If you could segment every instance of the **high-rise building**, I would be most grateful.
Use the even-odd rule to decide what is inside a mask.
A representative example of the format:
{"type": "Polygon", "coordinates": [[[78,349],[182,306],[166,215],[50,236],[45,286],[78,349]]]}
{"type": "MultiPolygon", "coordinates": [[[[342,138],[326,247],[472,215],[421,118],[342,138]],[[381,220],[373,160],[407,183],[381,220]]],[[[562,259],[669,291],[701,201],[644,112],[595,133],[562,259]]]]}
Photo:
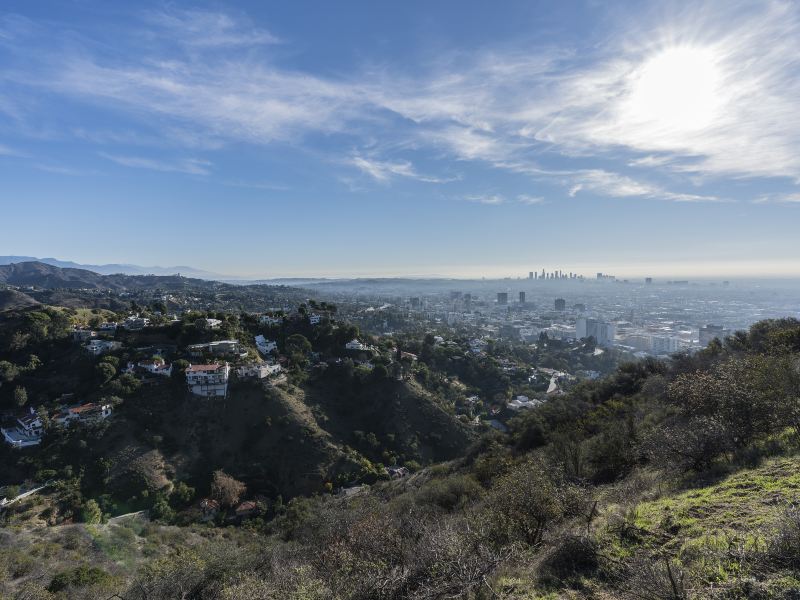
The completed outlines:
{"type": "Polygon", "coordinates": [[[566,301],[562,298],[557,298],[554,303],[555,309],[557,311],[558,311],[562,312],[566,310],[566,301]]]}
{"type": "Polygon", "coordinates": [[[519,294],[519,303],[521,304],[525,304],[526,302],[526,292],[524,291],[520,291],[519,294]]]}
{"type": "Polygon", "coordinates": [[[716,338],[723,340],[726,336],[728,332],[723,326],[710,324],[703,327],[701,327],[699,331],[699,342],[702,347],[708,346],[711,341],[716,338]]]}
{"type": "Polygon", "coordinates": [[[650,284],[652,284],[653,280],[651,277],[647,277],[645,280],[645,283],[649,285],[650,284]]]}
{"type": "Polygon", "coordinates": [[[528,279],[534,279],[534,273],[532,270],[528,275],[528,279]]]}
{"type": "Polygon", "coordinates": [[[576,324],[576,338],[581,339],[593,337],[598,345],[605,346],[613,346],[616,334],[616,328],[615,324],[588,318],[582,317],[577,319],[576,324]]]}
{"type": "Polygon", "coordinates": [[[508,293],[504,292],[501,292],[497,293],[497,304],[500,305],[507,305],[508,303],[508,293]]]}
{"type": "Polygon", "coordinates": [[[659,335],[655,335],[650,337],[650,350],[653,354],[658,355],[671,354],[680,351],[680,339],[673,336],[659,335]]]}

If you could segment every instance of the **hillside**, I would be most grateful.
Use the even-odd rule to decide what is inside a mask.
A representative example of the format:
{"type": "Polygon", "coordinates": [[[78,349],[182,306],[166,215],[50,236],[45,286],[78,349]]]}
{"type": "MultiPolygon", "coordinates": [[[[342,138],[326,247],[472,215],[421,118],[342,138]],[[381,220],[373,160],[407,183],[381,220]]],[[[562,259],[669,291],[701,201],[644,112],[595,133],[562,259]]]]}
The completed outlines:
{"type": "Polygon", "coordinates": [[[24,293],[11,289],[0,289],[0,312],[13,311],[17,311],[36,306],[40,304],[39,302],[24,293]]]}
{"type": "Polygon", "coordinates": [[[66,288],[120,290],[160,288],[165,289],[182,289],[193,286],[201,288],[214,288],[214,283],[199,279],[184,278],[176,275],[125,275],[121,274],[103,275],[85,269],[71,268],[64,268],[40,262],[21,262],[0,266],[0,283],[17,286],[31,286],[43,288],[66,288]]]}
{"type": "Polygon", "coordinates": [[[183,311],[189,308],[235,311],[242,310],[254,311],[261,310],[266,306],[279,306],[304,300],[309,296],[307,291],[280,285],[240,285],[174,275],[130,275],[118,274],[102,275],[85,269],[63,268],[39,262],[22,262],[0,266],[0,285],[14,286],[37,302],[52,306],[107,309],[118,311],[140,304],[146,306],[156,301],[169,311],[183,311]]]}
{"type": "MultiPolygon", "coordinates": [[[[89,399],[113,392],[114,419],[46,434],[41,446],[18,454],[4,447],[0,459],[4,479],[50,481],[48,489],[5,510],[5,574],[0,593],[61,598],[107,597],[242,600],[272,598],[364,600],[619,598],[653,600],[715,598],[792,599],[800,592],[800,441],[797,417],[800,400],[800,320],[765,321],[700,352],[623,364],[605,379],[585,381],[508,421],[509,435],[487,430],[479,438],[470,418],[455,418],[451,395],[467,391],[436,369],[442,357],[430,346],[415,361],[393,362],[395,340],[370,343],[352,358],[335,354],[357,331],[350,324],[327,321],[313,326],[300,316],[264,326],[255,318],[226,315],[216,336],[239,335],[266,327],[279,336],[289,373],[287,383],[233,381],[225,399],[189,396],[181,373],[155,381],[111,373],[117,355],[97,360],[74,353],[57,331],[68,310],[40,309],[18,317],[12,334],[39,335],[36,360],[22,351],[9,352],[3,376],[26,386],[32,396],[42,395],[49,378],[89,399]],[[46,543],[49,560],[39,565],[25,555],[46,543]],[[113,518],[139,509],[147,512],[125,525],[113,518]]],[[[181,323],[117,337],[130,349],[147,342],[182,346],[202,335],[191,316],[181,323]]],[[[4,405],[18,396],[3,385],[4,405]]]]}
{"type": "Polygon", "coordinates": [[[183,275],[203,279],[221,279],[225,276],[185,266],[173,266],[169,267],[151,266],[144,266],[129,264],[83,264],[72,261],[65,261],[50,257],[44,258],[10,255],[12,256],[0,256],[0,265],[28,262],[38,262],[58,267],[87,270],[104,275],[120,274],[131,275],[173,275],[179,273],[183,275]]]}

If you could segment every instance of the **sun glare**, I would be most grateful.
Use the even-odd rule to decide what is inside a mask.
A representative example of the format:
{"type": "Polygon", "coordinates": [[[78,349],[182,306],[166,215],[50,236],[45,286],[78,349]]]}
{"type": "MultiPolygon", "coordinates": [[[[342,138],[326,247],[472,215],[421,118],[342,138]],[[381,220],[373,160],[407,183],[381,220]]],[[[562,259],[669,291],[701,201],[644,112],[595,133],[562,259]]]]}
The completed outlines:
{"type": "Polygon", "coordinates": [[[666,49],[646,60],[632,77],[627,116],[638,122],[651,124],[666,129],[681,131],[701,129],[711,123],[720,110],[720,73],[717,61],[712,50],[698,47],[681,46],[666,49]]]}

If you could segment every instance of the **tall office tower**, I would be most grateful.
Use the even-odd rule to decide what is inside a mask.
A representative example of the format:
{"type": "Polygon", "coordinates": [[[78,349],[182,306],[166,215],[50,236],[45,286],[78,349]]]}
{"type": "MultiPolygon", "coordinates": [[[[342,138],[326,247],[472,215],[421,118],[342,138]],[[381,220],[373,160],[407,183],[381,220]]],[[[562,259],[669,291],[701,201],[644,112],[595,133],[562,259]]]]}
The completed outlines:
{"type": "Polygon", "coordinates": [[[555,309],[557,311],[563,312],[566,308],[566,301],[562,298],[557,298],[554,303],[555,309]]]}
{"type": "Polygon", "coordinates": [[[500,305],[507,305],[508,303],[508,293],[503,292],[499,292],[498,294],[497,292],[497,304],[500,305]]]}
{"type": "Polygon", "coordinates": [[[651,277],[647,277],[645,280],[645,283],[649,285],[652,284],[653,280],[651,277]]]}
{"type": "Polygon", "coordinates": [[[519,294],[519,303],[521,304],[525,304],[526,302],[526,292],[522,291],[520,291],[519,294]]]}
{"type": "Polygon", "coordinates": [[[532,279],[534,278],[534,274],[532,270],[530,273],[529,271],[528,279],[532,279]]]}

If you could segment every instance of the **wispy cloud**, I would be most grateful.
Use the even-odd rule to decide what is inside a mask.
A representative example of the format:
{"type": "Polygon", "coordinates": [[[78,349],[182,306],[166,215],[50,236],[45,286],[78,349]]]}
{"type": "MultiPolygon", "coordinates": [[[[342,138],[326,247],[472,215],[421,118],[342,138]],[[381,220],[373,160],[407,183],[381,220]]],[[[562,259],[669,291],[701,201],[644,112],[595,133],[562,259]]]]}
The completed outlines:
{"type": "Polygon", "coordinates": [[[507,201],[505,199],[502,195],[496,194],[491,194],[489,195],[474,195],[466,196],[465,199],[470,202],[478,203],[488,205],[498,205],[503,204],[507,201]]]}
{"type": "Polygon", "coordinates": [[[227,13],[197,9],[183,10],[169,8],[164,10],[146,13],[146,21],[161,29],[165,30],[175,39],[192,46],[205,47],[244,46],[280,43],[279,38],[268,31],[256,27],[247,19],[243,17],[237,18],[227,13]]]}
{"type": "Polygon", "coordinates": [[[796,193],[766,194],[765,194],[758,197],[752,201],[755,204],[777,203],[780,204],[789,204],[800,203],[800,192],[796,193]]]}
{"type": "Polygon", "coordinates": [[[34,165],[37,170],[58,175],[73,176],[80,176],[89,175],[96,172],[92,171],[57,165],[45,164],[40,163],[34,165]]]}
{"type": "Polygon", "coordinates": [[[26,156],[26,154],[8,146],[0,143],[0,156],[18,157],[22,157],[26,156]]]}
{"type": "Polygon", "coordinates": [[[569,196],[574,198],[579,192],[588,191],[609,197],[624,198],[635,197],[659,199],[681,202],[722,202],[727,200],[714,196],[675,192],[667,190],[657,185],[637,180],[627,176],[603,170],[596,169],[577,172],[572,175],[573,184],[569,191],[569,196]]]}
{"type": "Polygon", "coordinates": [[[122,166],[133,168],[147,169],[164,172],[175,172],[196,175],[207,175],[211,172],[210,168],[212,163],[205,160],[192,158],[169,161],[165,161],[144,157],[126,156],[122,156],[105,153],[100,153],[101,156],[122,166]]]}
{"type": "Polygon", "coordinates": [[[517,201],[522,204],[531,205],[535,205],[547,203],[546,202],[545,198],[541,196],[519,195],[517,197],[517,201]]]}
{"type": "Polygon", "coordinates": [[[395,177],[409,178],[428,183],[443,183],[455,180],[450,178],[442,178],[418,173],[410,161],[387,161],[377,160],[360,156],[353,156],[345,162],[357,168],[379,182],[386,182],[395,177]]]}
{"type": "MultiPolygon", "coordinates": [[[[370,148],[377,131],[388,146],[411,148],[441,160],[473,161],[561,186],[567,196],[587,192],[614,197],[655,198],[680,202],[721,201],[719,193],[705,193],[703,185],[727,178],[785,178],[800,182],[800,75],[800,5],[784,0],[763,3],[711,1],[692,4],[670,14],[641,12],[617,23],[601,40],[590,40],[585,47],[558,48],[509,42],[501,48],[454,53],[402,73],[390,64],[376,70],[355,70],[343,77],[324,76],[281,66],[269,50],[279,39],[244,16],[219,11],[166,9],[146,13],[144,21],[151,44],[108,55],[88,46],[77,51],[48,52],[37,71],[27,68],[37,64],[19,51],[27,44],[7,44],[20,57],[5,74],[18,84],[42,87],[128,116],[142,125],[157,120],[159,129],[149,134],[197,150],[218,148],[230,143],[268,144],[275,141],[299,145],[315,135],[340,135],[359,150],[344,161],[379,183],[401,178],[444,184],[448,179],[421,173],[410,160],[370,148]],[[653,61],[673,48],[689,48],[713,65],[712,100],[701,121],[666,119],[654,109],[664,106],[663,101],[647,102],[644,112],[636,101],[653,61]],[[687,185],[696,186],[697,193],[683,192],[687,185]],[[175,42],[188,51],[173,52],[175,42]],[[634,168],[636,177],[620,174],[634,168]]],[[[129,155],[127,151],[105,156],[127,166],[197,174],[208,174],[210,165],[198,159],[166,162],[129,155]]],[[[7,21],[2,35],[32,36],[27,21],[7,21]]],[[[691,102],[693,90],[688,87],[681,101],[691,102]]]]}

